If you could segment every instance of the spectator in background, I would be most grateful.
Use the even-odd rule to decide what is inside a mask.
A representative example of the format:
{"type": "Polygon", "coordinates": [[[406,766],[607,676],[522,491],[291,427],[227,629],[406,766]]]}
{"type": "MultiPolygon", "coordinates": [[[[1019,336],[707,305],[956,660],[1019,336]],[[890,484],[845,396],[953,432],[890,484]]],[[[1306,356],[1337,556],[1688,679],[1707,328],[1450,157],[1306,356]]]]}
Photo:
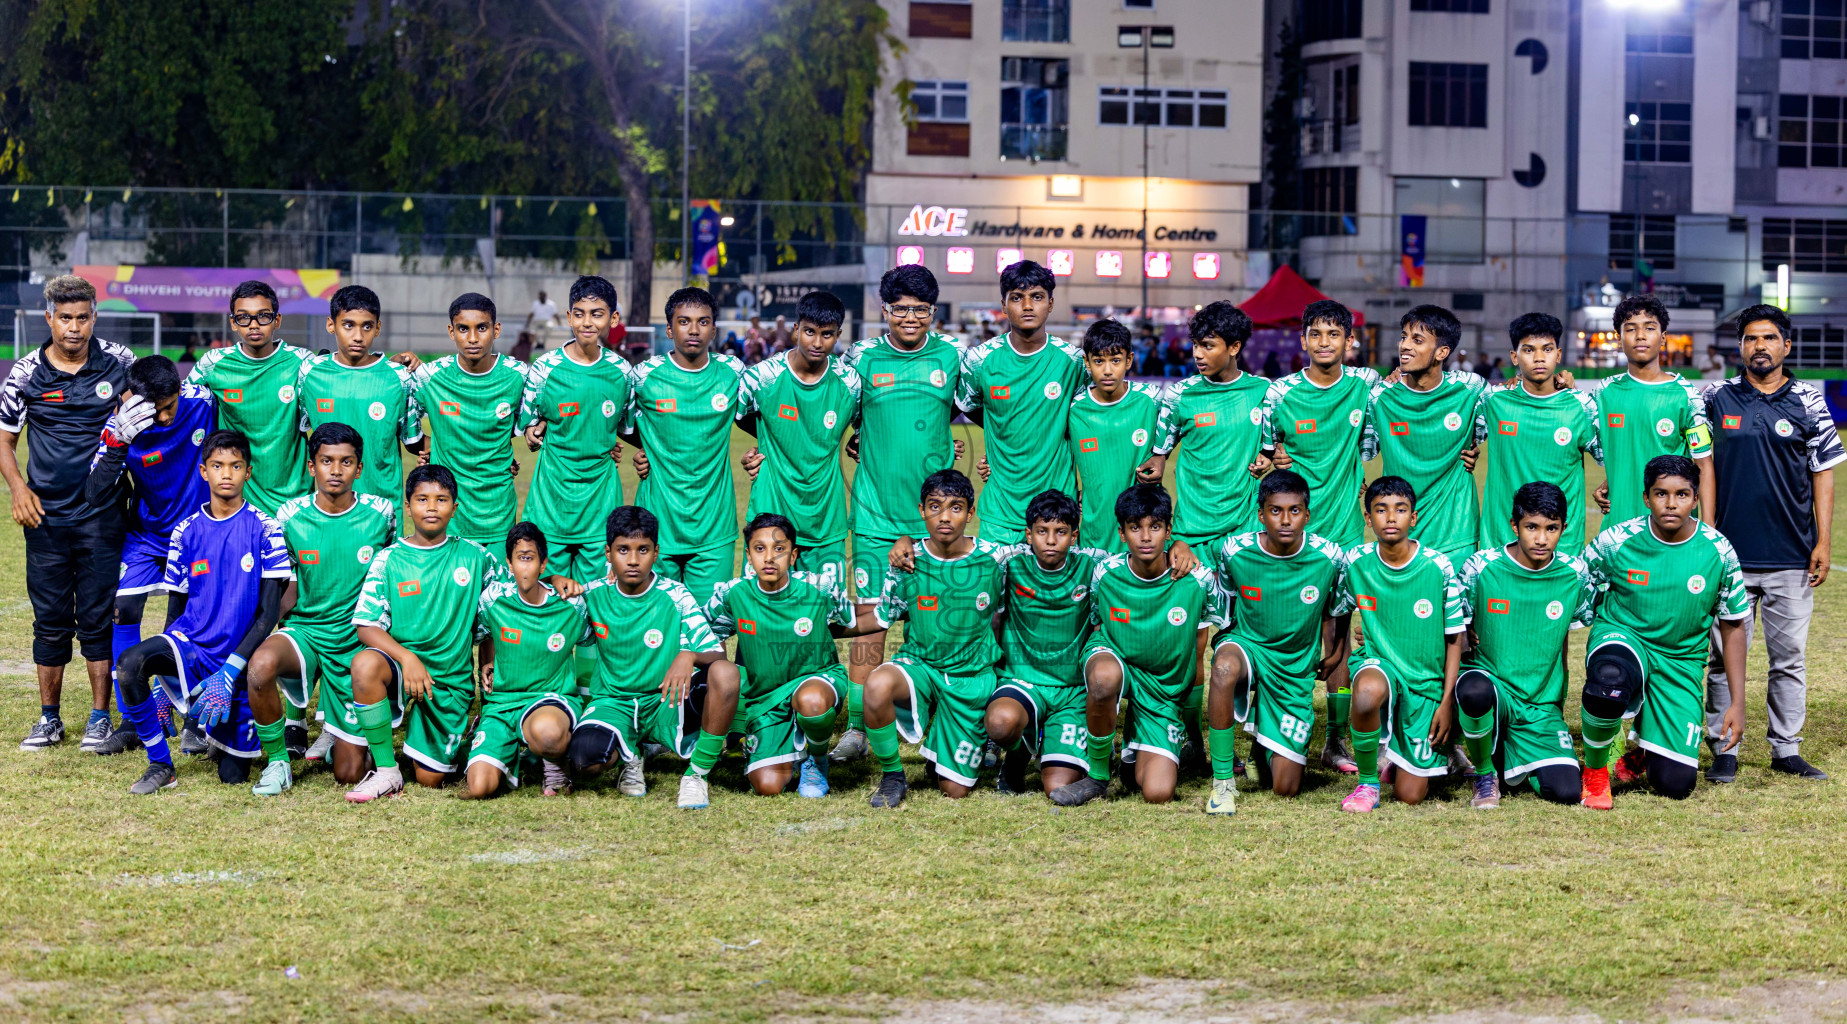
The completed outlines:
{"type": "Polygon", "coordinates": [[[1184,378],[1191,375],[1194,369],[1191,353],[1191,345],[1177,334],[1168,338],[1165,347],[1166,355],[1164,376],[1174,378],[1184,378]]]}
{"type": "Polygon", "coordinates": [[[758,316],[752,315],[749,320],[749,325],[744,334],[745,351],[750,351],[754,342],[756,352],[761,354],[766,352],[767,338],[758,316]]]}
{"type": "Polygon", "coordinates": [[[542,350],[551,330],[556,326],[557,305],[549,300],[546,292],[541,290],[532,304],[525,326],[525,331],[533,333],[535,337],[535,348],[542,350]]]}
{"type": "Polygon", "coordinates": [[[1486,379],[1492,384],[1504,383],[1509,377],[1503,357],[1495,357],[1492,362],[1490,374],[1486,375],[1486,379]]]}
{"type": "Polygon", "coordinates": [[[611,322],[604,340],[604,345],[608,350],[619,354],[623,353],[628,335],[628,331],[617,312],[611,316],[611,322]]]}
{"type": "Polygon", "coordinates": [[[1283,375],[1280,361],[1275,350],[1271,349],[1267,354],[1262,366],[1261,376],[1273,380],[1280,379],[1283,375]]]}
{"type": "Polygon", "coordinates": [[[776,354],[788,350],[792,345],[792,332],[787,324],[785,316],[778,315],[771,336],[770,354],[776,354]]]}
{"type": "Polygon", "coordinates": [[[525,362],[530,362],[534,341],[532,333],[527,330],[520,330],[510,352],[512,358],[525,362]]]}

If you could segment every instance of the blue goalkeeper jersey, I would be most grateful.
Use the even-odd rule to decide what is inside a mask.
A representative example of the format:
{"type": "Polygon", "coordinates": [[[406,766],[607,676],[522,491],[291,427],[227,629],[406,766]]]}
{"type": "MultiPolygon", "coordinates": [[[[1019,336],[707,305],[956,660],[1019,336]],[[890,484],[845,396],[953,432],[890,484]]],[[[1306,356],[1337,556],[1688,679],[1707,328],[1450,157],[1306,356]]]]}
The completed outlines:
{"type": "MultiPolygon", "coordinates": [[[[168,537],[181,520],[196,512],[211,496],[199,470],[202,442],[216,427],[215,398],[210,390],[196,384],[183,383],[174,420],[167,425],[149,424],[128,446],[123,470],[133,483],[134,499],[130,509],[129,529],[168,537]]],[[[113,431],[118,420],[112,413],[105,426],[105,432],[113,431]]],[[[106,446],[100,442],[91,467],[101,458],[106,446]]]]}
{"type": "Polygon", "coordinates": [[[282,525],[247,501],[235,512],[222,520],[213,518],[207,505],[180,522],[172,532],[163,584],[169,592],[187,595],[186,608],[169,630],[190,640],[201,653],[220,662],[234,652],[259,612],[263,578],[289,579],[292,570],[282,525]]]}

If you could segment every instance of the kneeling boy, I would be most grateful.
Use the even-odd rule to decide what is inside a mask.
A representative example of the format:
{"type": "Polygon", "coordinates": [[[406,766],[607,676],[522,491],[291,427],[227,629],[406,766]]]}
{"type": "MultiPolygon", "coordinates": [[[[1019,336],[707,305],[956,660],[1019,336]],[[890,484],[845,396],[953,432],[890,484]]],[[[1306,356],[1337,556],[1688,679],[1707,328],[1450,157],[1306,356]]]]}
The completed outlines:
{"type": "Polygon", "coordinates": [[[274,626],[289,573],[288,557],[280,526],[243,498],[251,467],[249,441],[236,431],[215,431],[202,444],[200,472],[211,492],[204,507],[179,523],[171,535],[162,585],[180,609],[168,630],[126,649],[117,665],[122,703],[149,758],[149,767],[129,791],[145,796],[177,783],[153,685],[169,685],[172,705],[194,717],[205,730],[207,742],[220,752],[218,767],[221,782],[246,782],[251,761],[260,752],[242,676],[248,660],[274,626]]]}
{"type": "Polygon", "coordinates": [[[988,738],[984,726],[984,710],[995,689],[994,667],[1001,658],[992,623],[1004,602],[1003,547],[965,534],[975,507],[974,489],[965,475],[947,468],[928,475],[921,488],[919,511],[928,535],[916,554],[914,572],[887,569],[880,600],[872,611],[881,629],[906,619],[905,641],[892,659],[874,669],[865,686],[864,717],[870,748],[883,773],[870,799],[872,807],[896,808],[909,792],[899,756],[899,736],[920,746],[923,757],[934,765],[940,791],[952,798],[966,797],[976,785],[988,738]]]}
{"type": "Polygon", "coordinates": [[[834,638],[862,634],[861,621],[874,630],[883,628],[856,616],[854,603],[844,594],[842,577],[830,567],[818,573],[791,569],[802,553],[796,539],[796,527],[784,515],[760,513],[742,531],[751,574],[718,585],[704,612],[717,638],[737,637],[736,659],[742,679],[740,695],[748,778],[757,795],[781,794],[799,766],[801,797],[823,798],[829,790],[826,744],[832,733],[837,707],[847,696],[847,676],[835,650],[834,638]]]}
{"type": "Polygon", "coordinates": [[[517,788],[522,750],[529,750],[543,761],[545,796],[569,792],[569,778],[556,762],[566,754],[579,711],[574,672],[575,648],[591,641],[583,598],[562,596],[545,582],[548,554],[546,537],[533,523],[520,522],[508,532],[505,551],[510,578],[493,579],[482,591],[479,608],[480,625],[490,640],[483,648],[481,674],[483,702],[465,772],[469,797],[480,798],[496,795],[504,781],[517,788]]]}
{"type": "Polygon", "coordinates": [[[489,583],[507,576],[500,559],[479,544],[446,532],[456,509],[455,480],[447,467],[424,464],[413,469],[405,480],[406,514],[414,531],[374,556],[351,620],[365,649],[353,658],[351,673],[356,724],[372,751],[374,767],[346,796],[350,802],[363,803],[400,793],[405,785],[392,746],[393,705],[406,705],[404,754],[413,762],[416,780],[425,787],[440,787],[457,769],[475,692],[472,648],[481,637],[476,628],[481,592],[489,583]]]}
{"type": "Polygon", "coordinates": [[[1120,493],[1115,505],[1118,530],[1129,552],[1100,561],[1090,584],[1091,622],[1098,628],[1085,649],[1087,775],[1051,793],[1054,802],[1068,807],[1085,803],[1105,794],[1119,701],[1126,696],[1128,703],[1124,732],[1124,774],[1150,803],[1170,802],[1177,785],[1181,746],[1186,737],[1183,705],[1196,680],[1198,633],[1226,625],[1225,599],[1210,571],[1201,565],[1179,579],[1172,578],[1168,548],[1173,522],[1173,501],[1158,484],[1139,484],[1120,493]]]}
{"type": "Polygon", "coordinates": [[[1394,768],[1394,796],[1403,803],[1418,804],[1428,795],[1429,779],[1447,775],[1448,761],[1443,745],[1453,725],[1453,696],[1466,620],[1455,574],[1446,556],[1410,536],[1417,520],[1415,491],[1402,477],[1384,476],[1370,483],[1364,496],[1366,516],[1377,540],[1349,551],[1341,603],[1356,610],[1354,644],[1349,663],[1353,681],[1352,736],[1359,777],[1355,789],[1340,804],[1344,812],[1371,812],[1380,800],[1378,761],[1381,744],[1394,768]]]}
{"type": "Polygon", "coordinates": [[[718,760],[737,707],[739,676],[693,595],[684,585],[657,572],[659,525],[653,513],[636,506],[620,506],[610,513],[605,523],[607,576],[587,586],[584,593],[598,660],[588,698],[567,752],[573,772],[594,777],[619,760],[624,764],[617,786],[622,795],[645,796],[643,747],[656,742],[690,761],[679,788],[678,805],[688,810],[709,806],[708,773],[718,760]]]}
{"type": "Polygon", "coordinates": [[[1514,493],[1511,506],[1514,542],[1474,553],[1461,568],[1459,583],[1473,642],[1457,677],[1456,696],[1465,749],[1475,769],[1473,808],[1498,807],[1501,776],[1511,788],[1527,781],[1544,799],[1574,805],[1580,798],[1579,769],[1571,734],[1562,714],[1566,680],[1565,658],[1570,630],[1590,624],[1596,590],[1582,561],[1556,549],[1567,522],[1568,506],[1563,490],[1550,482],[1528,482],[1514,493]]]}
{"type": "Polygon", "coordinates": [[[1314,693],[1317,677],[1333,667],[1322,654],[1324,646],[1339,658],[1345,639],[1336,635],[1338,616],[1347,613],[1339,598],[1346,557],[1337,544],[1310,532],[1310,499],[1307,481],[1291,470],[1275,470],[1260,483],[1257,505],[1261,530],[1228,537],[1212,555],[1218,583],[1227,600],[1234,624],[1216,636],[1207,709],[1208,737],[1214,781],[1207,813],[1234,814],[1236,787],[1234,743],[1238,721],[1253,738],[1252,756],[1276,796],[1295,796],[1300,790],[1315,718],[1314,693]]]}

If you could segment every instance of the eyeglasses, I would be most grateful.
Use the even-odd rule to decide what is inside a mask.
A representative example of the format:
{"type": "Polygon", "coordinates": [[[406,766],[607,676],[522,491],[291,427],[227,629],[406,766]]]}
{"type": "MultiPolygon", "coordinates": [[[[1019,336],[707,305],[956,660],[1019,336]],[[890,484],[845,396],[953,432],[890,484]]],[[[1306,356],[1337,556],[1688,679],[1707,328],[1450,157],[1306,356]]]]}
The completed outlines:
{"type": "Polygon", "coordinates": [[[933,315],[934,305],[895,306],[885,305],[887,314],[900,320],[911,319],[922,319],[927,320],[933,315]]]}
{"type": "Polygon", "coordinates": [[[257,314],[239,313],[231,315],[230,319],[238,327],[248,327],[254,324],[261,326],[268,326],[276,322],[279,318],[278,314],[271,312],[263,312],[257,314]]]}

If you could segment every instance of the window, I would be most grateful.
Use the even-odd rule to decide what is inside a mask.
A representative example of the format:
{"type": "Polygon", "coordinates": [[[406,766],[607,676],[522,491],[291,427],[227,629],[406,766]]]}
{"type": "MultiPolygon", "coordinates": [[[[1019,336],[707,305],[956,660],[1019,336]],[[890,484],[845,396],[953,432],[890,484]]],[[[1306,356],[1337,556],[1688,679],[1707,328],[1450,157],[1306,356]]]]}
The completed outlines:
{"type": "Polygon", "coordinates": [[[1410,7],[1411,11],[1445,12],[1475,14],[1489,14],[1489,0],[1411,0],[1410,7]]]}
{"type": "Polygon", "coordinates": [[[1794,366],[1839,368],[1847,362],[1847,328],[1831,325],[1796,327],[1793,332],[1791,353],[1786,362],[1794,366]]]}
{"type": "Polygon", "coordinates": [[[1302,0],[1301,40],[1304,44],[1336,39],[1358,38],[1362,36],[1363,0],[1302,0]]]}
{"type": "Polygon", "coordinates": [[[914,0],[909,4],[908,13],[909,35],[914,38],[947,38],[972,39],[972,7],[968,0],[935,0],[931,2],[914,0]]]}
{"type": "Polygon", "coordinates": [[[1409,121],[1410,126],[1428,126],[1486,128],[1488,65],[1412,62],[1410,66],[1409,121]]]}
{"type": "Polygon", "coordinates": [[[1784,94],[1779,97],[1779,131],[1778,166],[1793,168],[1835,168],[1846,166],[1844,148],[1847,144],[1847,100],[1840,97],[1784,94]]]}
{"type": "Polygon", "coordinates": [[[1783,0],[1781,21],[1782,41],[1781,57],[1789,59],[1847,59],[1847,3],[1842,0],[1783,0]]]}
{"type": "Polygon", "coordinates": [[[1154,9],[1154,0],[1123,0],[1123,7],[1127,9],[1154,9]]]}
{"type": "Polygon", "coordinates": [[[951,81],[919,81],[914,83],[911,96],[916,108],[916,120],[929,122],[966,122],[968,118],[968,83],[951,81]]]}
{"type": "Polygon", "coordinates": [[[1790,264],[1793,271],[1805,273],[1847,273],[1847,220],[1798,220],[1765,218],[1762,227],[1762,268],[1773,272],[1779,264],[1790,264]]]}
{"type": "Polygon", "coordinates": [[[1012,42],[1035,42],[1066,43],[1070,42],[1069,19],[1069,0],[1002,0],[1002,40],[1012,42]]]}
{"type": "Polygon", "coordinates": [[[1144,125],[1180,128],[1226,128],[1228,121],[1228,92],[1220,90],[1167,89],[1120,86],[1102,86],[1099,90],[1099,123],[1106,125],[1144,125]]]}
{"type": "Polygon", "coordinates": [[[1693,31],[1691,15],[1660,15],[1633,15],[1628,21],[1625,50],[1632,54],[1693,55],[1693,31]]]}
{"type": "Polygon", "coordinates": [[[1621,270],[1633,270],[1637,254],[1654,270],[1671,270],[1675,268],[1676,239],[1674,216],[1614,214],[1610,217],[1609,236],[1610,268],[1621,270]]]}
{"type": "Polygon", "coordinates": [[[1068,61],[1011,57],[1002,59],[1000,119],[1001,125],[1001,154],[1004,159],[1014,158],[1056,160],[1065,160],[1068,113],[1068,61]]]}
{"type": "Polygon", "coordinates": [[[1342,125],[1358,125],[1360,112],[1360,64],[1354,63],[1333,69],[1332,80],[1334,99],[1334,119],[1342,125]]]}
{"type": "Polygon", "coordinates": [[[1394,182],[1397,214],[1426,216],[1425,249],[1426,263],[1478,264],[1484,261],[1485,184],[1481,179],[1397,177],[1394,182]]]}
{"type": "Polygon", "coordinates": [[[1308,215],[1302,218],[1301,233],[1303,237],[1357,234],[1357,223],[1353,215],[1357,209],[1357,167],[1331,167],[1300,170],[1303,208],[1308,215]]]}
{"type": "Polygon", "coordinates": [[[1633,163],[1690,164],[1691,103],[1630,102],[1626,104],[1624,160],[1633,163]]]}

